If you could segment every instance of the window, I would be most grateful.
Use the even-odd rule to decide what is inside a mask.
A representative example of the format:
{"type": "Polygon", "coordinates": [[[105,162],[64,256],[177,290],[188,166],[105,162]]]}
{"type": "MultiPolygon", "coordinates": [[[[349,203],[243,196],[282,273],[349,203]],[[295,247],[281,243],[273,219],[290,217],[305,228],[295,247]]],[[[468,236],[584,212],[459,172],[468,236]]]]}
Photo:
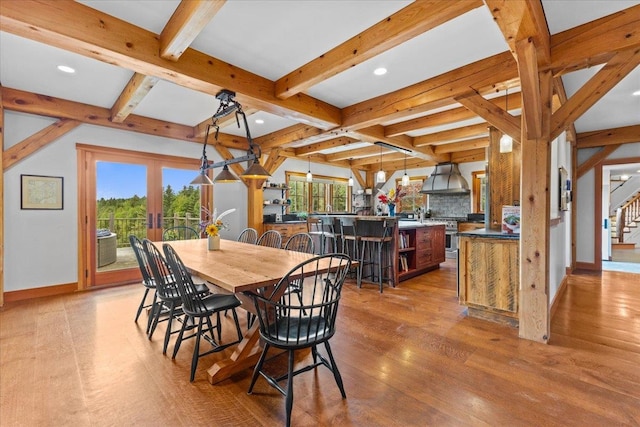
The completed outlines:
{"type": "Polygon", "coordinates": [[[401,199],[400,204],[397,208],[398,212],[412,213],[419,208],[425,209],[427,198],[426,194],[420,193],[423,183],[426,179],[425,175],[417,177],[411,177],[409,185],[404,187],[401,184],[401,179],[396,179],[396,188],[400,188],[402,192],[407,193],[401,199]]]}
{"type": "Polygon", "coordinates": [[[291,213],[312,212],[346,212],[350,210],[350,190],[347,179],[315,175],[311,183],[306,182],[306,175],[294,172],[286,172],[287,185],[289,188],[289,197],[291,200],[291,213]]]}
{"type": "Polygon", "coordinates": [[[472,174],[473,207],[475,213],[484,213],[486,204],[486,173],[483,171],[473,171],[472,174]]]}

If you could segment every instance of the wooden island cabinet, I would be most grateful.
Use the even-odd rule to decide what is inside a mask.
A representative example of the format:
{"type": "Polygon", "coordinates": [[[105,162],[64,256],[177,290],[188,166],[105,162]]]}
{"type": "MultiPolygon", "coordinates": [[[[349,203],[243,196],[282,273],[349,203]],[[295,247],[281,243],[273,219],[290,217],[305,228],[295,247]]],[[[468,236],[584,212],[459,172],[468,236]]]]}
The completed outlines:
{"type": "Polygon", "coordinates": [[[439,268],[439,264],[445,261],[445,225],[435,225],[421,224],[416,221],[415,225],[400,225],[396,239],[398,248],[398,280],[402,281],[430,271],[439,268]]]}
{"type": "Polygon", "coordinates": [[[492,231],[483,230],[459,233],[459,265],[458,270],[459,299],[460,303],[468,307],[468,315],[517,326],[519,313],[519,235],[507,235],[492,231]]]}

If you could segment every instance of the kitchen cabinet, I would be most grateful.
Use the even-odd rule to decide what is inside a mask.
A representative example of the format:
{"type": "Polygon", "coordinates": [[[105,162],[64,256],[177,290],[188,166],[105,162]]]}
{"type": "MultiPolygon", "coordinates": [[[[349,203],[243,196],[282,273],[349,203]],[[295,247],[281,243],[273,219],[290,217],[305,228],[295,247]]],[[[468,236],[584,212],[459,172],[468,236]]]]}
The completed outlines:
{"type": "Polygon", "coordinates": [[[398,276],[399,282],[435,269],[439,268],[439,264],[445,261],[445,225],[430,225],[428,226],[417,226],[413,228],[402,227],[398,233],[397,239],[398,255],[398,276]]]}
{"type": "Polygon", "coordinates": [[[475,232],[471,231],[461,235],[459,241],[459,299],[460,303],[467,306],[469,316],[510,324],[518,326],[519,270],[519,239],[515,237],[506,238],[498,232],[480,230],[475,232]]]}
{"type": "Polygon", "coordinates": [[[273,223],[263,223],[263,232],[270,230],[275,230],[279,232],[282,238],[282,246],[284,247],[289,238],[295,234],[303,232],[307,232],[307,228],[306,221],[291,221],[293,222],[273,223]]]}

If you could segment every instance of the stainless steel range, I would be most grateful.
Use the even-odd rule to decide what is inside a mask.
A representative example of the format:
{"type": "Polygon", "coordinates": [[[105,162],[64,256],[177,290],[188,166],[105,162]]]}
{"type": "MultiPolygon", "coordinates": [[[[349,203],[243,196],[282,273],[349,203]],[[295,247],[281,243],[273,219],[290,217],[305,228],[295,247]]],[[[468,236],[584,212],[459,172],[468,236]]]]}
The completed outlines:
{"type": "Polygon", "coordinates": [[[457,259],[458,249],[458,238],[457,234],[458,228],[458,222],[466,220],[466,218],[448,217],[425,218],[425,222],[440,223],[445,225],[445,252],[446,258],[457,259]]]}

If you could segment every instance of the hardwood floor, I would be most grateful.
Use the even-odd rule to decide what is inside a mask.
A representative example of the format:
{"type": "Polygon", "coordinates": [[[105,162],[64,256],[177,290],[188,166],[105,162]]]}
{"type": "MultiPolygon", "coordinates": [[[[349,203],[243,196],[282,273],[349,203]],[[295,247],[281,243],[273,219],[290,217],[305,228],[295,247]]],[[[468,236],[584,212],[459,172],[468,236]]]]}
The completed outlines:
{"type": "MultiPolygon", "coordinates": [[[[347,283],[340,306],[338,332],[331,342],[344,381],[347,399],[343,401],[329,371],[323,368],[296,376],[292,425],[387,426],[430,425],[589,426],[640,425],[640,275],[610,272],[599,275],[572,275],[552,322],[551,343],[547,345],[517,339],[517,329],[467,317],[457,302],[454,261],[448,260],[441,269],[401,283],[399,287],[379,293],[373,284],[359,289],[347,283]]],[[[260,378],[252,395],[247,395],[250,370],[213,387],[206,381],[206,369],[218,356],[212,355],[201,358],[194,383],[188,383],[192,343],[185,343],[175,361],[161,354],[163,328],[149,342],[144,333],[145,317],[136,324],[132,321],[143,290],[137,285],[6,304],[0,313],[0,425],[5,426],[78,426],[129,425],[152,426],[176,425],[193,426],[282,425],[284,421],[284,398],[260,378]]],[[[285,368],[281,357],[270,362],[273,369],[285,368]]]]}

